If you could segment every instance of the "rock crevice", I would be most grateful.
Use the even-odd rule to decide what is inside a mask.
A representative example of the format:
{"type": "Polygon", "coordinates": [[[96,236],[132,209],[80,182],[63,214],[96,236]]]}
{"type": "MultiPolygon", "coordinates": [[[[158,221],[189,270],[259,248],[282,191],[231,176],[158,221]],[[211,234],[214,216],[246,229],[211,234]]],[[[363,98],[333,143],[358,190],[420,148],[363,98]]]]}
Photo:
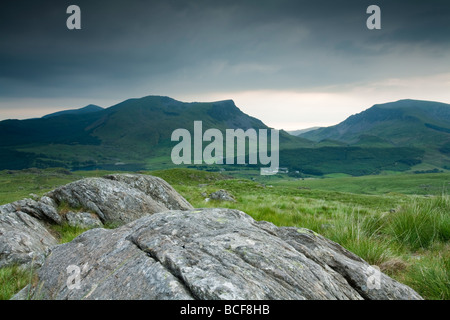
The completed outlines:
{"type": "Polygon", "coordinates": [[[0,266],[23,265],[27,267],[32,264],[39,266],[48,247],[57,244],[58,240],[53,236],[49,226],[67,224],[84,228],[100,227],[105,223],[115,225],[121,225],[135,220],[143,216],[175,208],[179,210],[189,210],[193,207],[166,182],[159,178],[145,175],[117,174],[107,176],[103,178],[88,178],[76,181],[52,190],[38,200],[25,199],[0,206],[0,266]],[[74,209],[67,212],[59,212],[61,205],[74,209]],[[13,229],[11,225],[17,225],[13,229]]]}
{"type": "Polygon", "coordinates": [[[172,210],[143,217],[115,230],[88,231],[70,243],[55,247],[39,271],[40,282],[36,285],[44,296],[60,299],[86,298],[91,299],[106,299],[112,296],[139,299],[151,299],[159,298],[251,300],[266,299],[272,300],[302,299],[420,299],[419,295],[409,288],[380,273],[380,287],[373,289],[367,289],[371,266],[361,259],[338,245],[306,229],[280,228],[270,224],[257,222],[245,213],[229,209],[211,208],[184,211],[172,210]],[[62,267],[75,263],[74,258],[81,263],[99,267],[95,271],[85,275],[80,284],[86,291],[67,290],[64,277],[56,277],[62,267]],[[98,280],[108,274],[107,280],[100,284],[98,280]],[[56,295],[47,294],[57,288],[56,295]],[[307,236],[307,245],[302,244],[307,236]]]}

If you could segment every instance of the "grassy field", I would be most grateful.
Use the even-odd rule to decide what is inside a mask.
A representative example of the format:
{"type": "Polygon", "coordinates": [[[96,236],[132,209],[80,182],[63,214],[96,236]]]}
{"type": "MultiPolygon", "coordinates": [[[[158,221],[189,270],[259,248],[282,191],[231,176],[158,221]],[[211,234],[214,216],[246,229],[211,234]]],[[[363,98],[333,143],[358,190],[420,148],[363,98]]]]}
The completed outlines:
{"type": "Polygon", "coordinates": [[[396,174],[367,176],[359,177],[341,177],[317,179],[293,180],[289,181],[283,180],[274,183],[278,185],[290,186],[331,191],[347,192],[351,193],[379,195],[400,194],[431,195],[448,194],[450,190],[450,173],[424,174],[400,174],[396,174]]]}
{"type": "MultiPolygon", "coordinates": [[[[165,179],[195,207],[224,207],[242,210],[257,220],[267,220],[279,226],[292,226],[308,228],[337,242],[394,278],[410,286],[427,299],[450,299],[450,197],[447,192],[450,181],[450,173],[424,174],[406,174],[357,177],[341,177],[318,179],[292,179],[282,175],[271,177],[256,177],[254,182],[249,172],[242,173],[246,178],[232,178],[225,173],[215,173],[184,169],[171,169],[158,171],[145,172],[165,179]],[[236,202],[205,201],[205,196],[220,189],[225,189],[235,196],[236,202]]],[[[28,197],[31,193],[39,196],[59,185],[88,176],[101,176],[110,172],[102,171],[69,172],[61,169],[30,170],[0,172],[0,204],[28,197]]],[[[16,268],[5,268],[0,271],[0,277],[5,293],[0,292],[0,299],[7,299],[30,279],[30,272],[22,272],[16,268]]],[[[53,230],[60,235],[61,242],[68,242],[84,230],[64,227],[53,230]]]]}

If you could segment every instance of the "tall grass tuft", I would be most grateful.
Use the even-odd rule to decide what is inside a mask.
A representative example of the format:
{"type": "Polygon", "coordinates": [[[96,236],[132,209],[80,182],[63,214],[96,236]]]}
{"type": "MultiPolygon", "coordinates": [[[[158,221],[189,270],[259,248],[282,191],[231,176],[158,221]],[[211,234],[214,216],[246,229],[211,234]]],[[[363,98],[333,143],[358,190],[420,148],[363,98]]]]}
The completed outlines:
{"type": "Polygon", "coordinates": [[[416,199],[409,203],[402,206],[400,210],[385,217],[385,225],[384,232],[392,236],[396,241],[412,250],[416,250],[420,248],[427,248],[437,241],[446,241],[450,240],[450,197],[446,195],[423,199],[416,199]]]}
{"type": "Polygon", "coordinates": [[[0,268],[0,300],[8,300],[15,294],[27,285],[31,283],[34,275],[33,269],[27,270],[26,268],[22,268],[18,266],[9,266],[7,267],[0,268]]]}
{"type": "Polygon", "coordinates": [[[379,218],[374,215],[370,215],[362,216],[357,213],[355,213],[342,216],[335,220],[335,227],[322,233],[327,237],[343,246],[348,250],[354,253],[362,258],[370,264],[375,265],[379,265],[395,256],[398,252],[397,247],[390,240],[385,237],[380,236],[379,231],[379,218]]]}
{"type": "Polygon", "coordinates": [[[450,251],[447,245],[447,249],[443,249],[441,253],[430,256],[419,257],[419,261],[409,266],[406,272],[402,277],[402,282],[413,288],[422,295],[425,299],[432,300],[450,300],[450,251]]]}
{"type": "Polygon", "coordinates": [[[66,243],[72,241],[72,240],[86,231],[90,229],[86,228],[82,228],[77,226],[71,226],[67,224],[64,224],[60,225],[52,225],[51,228],[54,233],[56,233],[56,235],[59,241],[59,243],[66,243]]]}

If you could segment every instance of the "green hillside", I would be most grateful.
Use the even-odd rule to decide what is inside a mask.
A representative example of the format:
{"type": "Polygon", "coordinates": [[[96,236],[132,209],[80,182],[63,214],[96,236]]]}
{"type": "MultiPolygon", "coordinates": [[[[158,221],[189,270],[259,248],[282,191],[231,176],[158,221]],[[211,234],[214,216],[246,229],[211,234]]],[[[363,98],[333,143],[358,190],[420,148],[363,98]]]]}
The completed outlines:
{"type": "Polygon", "coordinates": [[[96,112],[103,110],[104,109],[96,105],[91,104],[87,106],[79,109],[66,110],[53,113],[44,116],[41,118],[47,118],[64,115],[75,114],[84,114],[96,112]]]}
{"type": "MultiPolygon", "coordinates": [[[[77,110],[71,110],[54,113],[39,119],[0,121],[0,169],[14,170],[33,167],[41,168],[62,167],[73,170],[88,170],[97,169],[134,171],[175,167],[170,158],[172,148],[179,142],[171,142],[171,134],[175,129],[184,128],[193,133],[194,121],[202,121],[202,132],[211,128],[219,129],[225,138],[225,129],[269,129],[263,122],[242,112],[231,100],[212,102],[199,102],[187,103],[161,96],[149,96],[137,99],[129,99],[105,109],[93,105],[77,110]]],[[[442,103],[408,100],[378,105],[351,117],[336,126],[309,131],[299,136],[294,136],[280,130],[280,165],[301,176],[317,176],[341,173],[356,176],[391,171],[420,171],[450,169],[450,106],[442,103]]],[[[251,166],[235,165],[232,170],[258,169],[261,165],[251,166]]],[[[225,166],[208,166],[208,170],[230,169],[225,166]]],[[[203,148],[210,143],[204,141],[203,148]]]]}
{"type": "Polygon", "coordinates": [[[356,143],[359,139],[361,135],[369,135],[378,137],[396,145],[418,145],[431,142],[429,137],[440,137],[440,140],[445,140],[450,137],[446,134],[450,133],[450,105],[436,102],[412,100],[400,100],[400,101],[376,105],[358,114],[351,116],[344,121],[334,126],[312,130],[300,135],[314,141],[320,141],[326,139],[331,139],[349,143],[356,143]]]}
{"type": "Polygon", "coordinates": [[[344,121],[334,126],[318,129],[301,134],[302,137],[318,142],[331,139],[353,146],[366,147],[407,147],[420,149],[424,152],[422,162],[432,166],[444,168],[449,167],[450,163],[450,105],[436,102],[413,100],[400,100],[400,101],[376,105],[358,114],[351,116],[344,121]]]}
{"type": "MultiPolygon", "coordinates": [[[[150,96],[138,99],[130,99],[106,109],[87,108],[93,112],[86,112],[86,108],[51,114],[40,119],[0,121],[0,169],[21,169],[31,167],[45,168],[50,167],[63,167],[71,169],[91,169],[95,168],[133,170],[174,166],[170,160],[171,149],[177,144],[171,141],[171,134],[175,129],[182,128],[189,130],[193,136],[194,121],[202,121],[203,131],[212,128],[218,129],[225,135],[225,129],[269,129],[263,122],[242,112],[232,100],[204,103],[185,103],[163,96],[150,96]]],[[[280,134],[280,144],[285,148],[311,147],[313,143],[303,138],[292,136],[282,130],[280,134]]]]}

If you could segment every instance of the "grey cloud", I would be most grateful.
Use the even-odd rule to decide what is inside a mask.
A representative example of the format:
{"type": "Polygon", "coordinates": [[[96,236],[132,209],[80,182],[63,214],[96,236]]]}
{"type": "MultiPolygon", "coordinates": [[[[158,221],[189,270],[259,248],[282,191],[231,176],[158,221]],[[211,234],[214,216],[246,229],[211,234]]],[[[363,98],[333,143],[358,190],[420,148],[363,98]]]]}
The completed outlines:
{"type": "Polygon", "coordinates": [[[365,10],[373,1],[359,0],[336,1],[332,0],[214,1],[210,0],[184,1],[96,1],[76,0],[82,11],[82,30],[70,31],[65,28],[67,1],[12,1],[4,5],[0,14],[0,96],[61,96],[81,94],[105,95],[146,85],[155,90],[187,91],[302,88],[342,84],[395,74],[421,73],[434,69],[437,63],[445,59],[449,44],[450,6],[449,1],[375,1],[382,9],[383,29],[375,32],[365,29],[365,10]],[[409,47],[413,47],[423,63],[415,69],[396,62],[403,59],[409,47]],[[430,59],[435,54],[442,55],[437,59],[430,59]]]}

